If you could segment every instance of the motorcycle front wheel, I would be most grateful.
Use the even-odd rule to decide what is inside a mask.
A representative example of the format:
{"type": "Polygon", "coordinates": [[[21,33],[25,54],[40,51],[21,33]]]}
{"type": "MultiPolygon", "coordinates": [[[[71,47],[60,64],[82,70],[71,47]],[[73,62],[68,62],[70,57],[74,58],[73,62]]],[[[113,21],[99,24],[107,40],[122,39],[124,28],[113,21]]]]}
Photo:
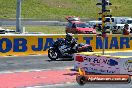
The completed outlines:
{"type": "Polygon", "coordinates": [[[58,59],[58,52],[52,49],[49,49],[48,52],[48,56],[51,60],[55,60],[58,59]]]}

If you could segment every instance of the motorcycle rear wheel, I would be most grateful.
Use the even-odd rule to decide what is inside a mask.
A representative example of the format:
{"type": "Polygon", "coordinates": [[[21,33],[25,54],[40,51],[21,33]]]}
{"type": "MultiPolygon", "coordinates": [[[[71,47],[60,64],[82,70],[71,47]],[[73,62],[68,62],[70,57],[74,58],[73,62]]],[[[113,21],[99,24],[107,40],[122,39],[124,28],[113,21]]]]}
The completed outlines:
{"type": "Polygon", "coordinates": [[[89,47],[85,49],[85,52],[93,52],[92,49],[92,47],[89,47]]]}

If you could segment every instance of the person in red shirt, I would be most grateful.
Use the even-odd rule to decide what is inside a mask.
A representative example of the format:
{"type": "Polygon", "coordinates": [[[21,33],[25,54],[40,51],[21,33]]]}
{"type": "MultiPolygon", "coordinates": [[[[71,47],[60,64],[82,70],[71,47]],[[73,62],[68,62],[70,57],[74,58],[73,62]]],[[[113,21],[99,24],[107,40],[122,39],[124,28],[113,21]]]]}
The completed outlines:
{"type": "Polygon", "coordinates": [[[123,35],[129,35],[129,30],[128,32],[129,26],[128,24],[125,24],[123,30],[123,35]]]}

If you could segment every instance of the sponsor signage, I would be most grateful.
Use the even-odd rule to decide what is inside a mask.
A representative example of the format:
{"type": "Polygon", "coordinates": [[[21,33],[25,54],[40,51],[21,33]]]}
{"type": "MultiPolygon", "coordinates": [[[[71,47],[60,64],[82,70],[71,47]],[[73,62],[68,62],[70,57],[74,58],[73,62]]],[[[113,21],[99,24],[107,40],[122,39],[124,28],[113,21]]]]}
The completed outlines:
{"type": "Polygon", "coordinates": [[[121,64],[120,65],[121,69],[121,73],[125,74],[126,73],[132,75],[132,57],[130,58],[121,58],[121,64]]]}
{"type": "MultiPolygon", "coordinates": [[[[132,43],[132,37],[119,37],[115,36],[117,37],[107,37],[105,43],[105,49],[113,49],[114,48],[115,49],[119,49],[132,48],[131,41],[132,43]]],[[[98,49],[102,49],[103,45],[103,41],[101,37],[96,37],[95,41],[96,39],[95,44],[96,42],[96,47],[94,48],[98,49]]],[[[93,37],[84,37],[84,40],[86,40],[86,43],[89,44],[90,44],[90,43],[93,39],[93,37]]]]}
{"type": "Polygon", "coordinates": [[[101,57],[102,58],[98,57],[93,58],[89,57],[84,57],[83,56],[84,60],[88,61],[91,65],[97,65],[106,64],[110,66],[114,66],[119,64],[118,63],[117,61],[112,59],[108,59],[104,58],[104,59],[101,57]]]}
{"type": "Polygon", "coordinates": [[[131,76],[129,75],[113,74],[109,74],[105,75],[107,74],[103,75],[99,74],[93,75],[94,74],[90,75],[91,74],[85,75],[87,74],[83,75],[77,74],[76,77],[76,82],[80,85],[82,86],[83,85],[87,83],[89,84],[90,83],[102,83],[100,84],[105,83],[103,84],[107,83],[111,83],[109,84],[115,83],[113,84],[117,83],[121,84],[124,83],[122,84],[126,83],[125,84],[131,83],[131,76]]]}
{"type": "Polygon", "coordinates": [[[124,64],[124,69],[128,71],[128,72],[132,72],[132,60],[127,60],[124,64]]]}
{"type": "Polygon", "coordinates": [[[111,57],[102,56],[94,55],[90,54],[92,55],[79,54],[75,54],[74,59],[75,57],[74,67],[75,69],[82,68],[87,72],[89,73],[90,72],[96,73],[107,74],[127,74],[132,75],[132,57],[120,57],[116,58],[111,56],[111,57]]]}
{"type": "MultiPolygon", "coordinates": [[[[46,51],[52,44],[55,39],[51,37],[47,37],[41,38],[36,37],[35,40],[30,40],[29,36],[28,36],[24,38],[22,37],[16,38],[18,37],[13,37],[12,39],[8,38],[10,37],[0,38],[0,52],[4,53],[9,52],[12,48],[14,52],[24,52],[28,50],[29,48],[28,43],[31,43],[32,41],[32,45],[30,46],[33,51],[46,51]],[[36,42],[38,43],[34,45],[34,42],[36,42]],[[3,47],[3,43],[4,45],[6,47],[3,47]]],[[[112,38],[107,37],[106,39],[105,46],[106,44],[105,48],[108,49],[125,49],[129,48],[128,49],[132,48],[132,43],[131,45],[132,39],[132,37],[110,37],[112,38]]],[[[83,37],[83,39],[81,40],[77,39],[83,43],[85,43],[93,45],[93,46],[96,50],[98,49],[102,49],[103,45],[102,47],[103,44],[102,43],[103,41],[101,37],[96,37],[94,40],[94,37],[83,37]],[[92,41],[96,41],[94,43],[96,44],[91,43],[92,41]]],[[[58,38],[60,37],[58,36],[57,36],[58,38]]]]}
{"type": "MultiPolygon", "coordinates": [[[[35,53],[33,52],[38,53],[39,51],[39,54],[44,52],[47,53],[47,50],[51,47],[53,42],[58,38],[63,38],[66,36],[64,35],[59,35],[61,36],[57,35],[55,36],[51,35],[45,36],[47,35],[44,35],[40,36],[1,36],[0,39],[0,54],[4,54],[6,55],[8,53],[12,54],[23,53],[23,52],[28,53],[35,53]]],[[[108,50],[132,50],[132,37],[130,36],[110,36],[106,38],[105,45],[105,49],[108,50]]],[[[76,37],[78,41],[78,43],[84,43],[92,45],[94,51],[98,51],[102,50],[103,46],[103,41],[102,37],[98,37],[95,35],[74,35],[75,39],[76,37]]],[[[111,64],[111,61],[113,60],[105,61],[102,62],[102,59],[101,61],[94,59],[93,63],[94,62],[99,63],[106,63],[104,62],[111,64]]],[[[88,60],[90,60],[89,58],[88,60]]]]}
{"type": "Polygon", "coordinates": [[[104,56],[99,56],[101,57],[94,55],[89,55],[91,56],[83,55],[79,55],[75,56],[76,60],[75,58],[75,64],[74,65],[75,69],[80,68],[78,67],[82,68],[87,72],[101,73],[104,74],[119,74],[120,71],[119,66],[119,59],[115,58],[108,58],[104,56]]]}
{"type": "Polygon", "coordinates": [[[32,51],[45,51],[50,48],[53,42],[53,38],[48,38],[44,39],[42,38],[38,38],[36,39],[37,45],[36,43],[35,45],[33,40],[30,40],[26,38],[13,38],[13,41],[12,41],[8,38],[4,38],[0,39],[0,52],[5,53],[10,51],[13,50],[13,52],[24,52],[28,51],[29,47],[32,51]],[[33,43],[29,46],[28,47],[28,43],[33,43]],[[44,41],[45,40],[47,41],[44,41]]]}

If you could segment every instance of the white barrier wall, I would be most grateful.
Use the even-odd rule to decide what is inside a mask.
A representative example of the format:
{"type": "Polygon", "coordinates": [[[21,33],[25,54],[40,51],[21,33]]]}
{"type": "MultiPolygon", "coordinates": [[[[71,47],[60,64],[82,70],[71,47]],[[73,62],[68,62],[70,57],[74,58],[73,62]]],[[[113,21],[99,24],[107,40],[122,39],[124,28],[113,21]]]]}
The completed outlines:
{"type": "Polygon", "coordinates": [[[132,57],[128,58],[127,57],[125,58],[121,58],[120,61],[120,73],[125,74],[131,74],[132,76],[132,57]]]}

